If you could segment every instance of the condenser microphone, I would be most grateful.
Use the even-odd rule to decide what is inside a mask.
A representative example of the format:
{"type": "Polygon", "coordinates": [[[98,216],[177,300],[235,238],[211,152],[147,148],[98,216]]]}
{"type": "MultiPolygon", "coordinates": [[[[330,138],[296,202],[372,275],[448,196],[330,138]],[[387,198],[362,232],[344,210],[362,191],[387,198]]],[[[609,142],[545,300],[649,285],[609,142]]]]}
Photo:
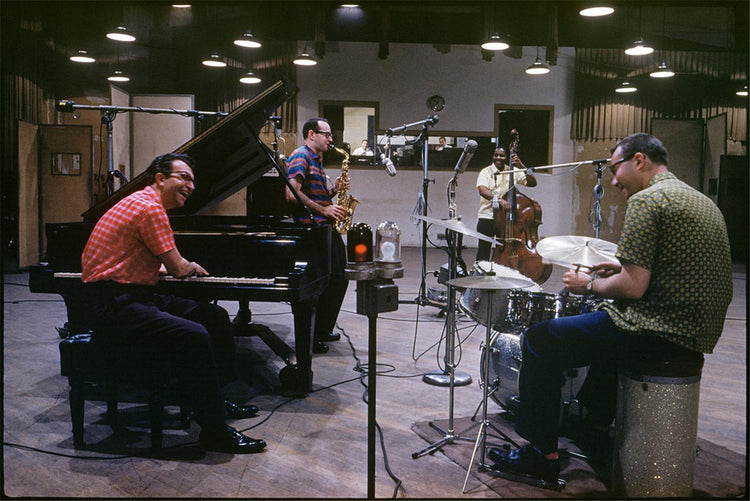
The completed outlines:
{"type": "Polygon", "coordinates": [[[478,143],[474,140],[468,140],[466,143],[464,148],[454,170],[456,174],[462,174],[466,169],[478,147],[478,143]]]}
{"type": "Polygon", "coordinates": [[[395,166],[391,159],[384,154],[382,153],[381,152],[380,157],[381,161],[384,165],[387,172],[389,176],[393,176],[392,177],[396,175],[396,171],[395,166]]]}
{"type": "Polygon", "coordinates": [[[61,101],[57,101],[56,106],[57,111],[64,112],[74,112],[74,108],[75,102],[71,100],[59,100],[61,101]]]}

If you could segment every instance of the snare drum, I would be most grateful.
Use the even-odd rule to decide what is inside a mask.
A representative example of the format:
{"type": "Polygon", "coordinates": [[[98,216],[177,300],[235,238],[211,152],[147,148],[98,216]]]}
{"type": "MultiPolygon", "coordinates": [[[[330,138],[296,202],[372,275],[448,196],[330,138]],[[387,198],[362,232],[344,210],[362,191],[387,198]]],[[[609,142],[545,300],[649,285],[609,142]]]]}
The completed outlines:
{"type": "MultiPolygon", "coordinates": [[[[520,401],[518,386],[518,377],[522,361],[522,334],[493,331],[491,337],[489,353],[489,367],[490,397],[505,410],[514,414],[518,412],[518,408],[520,401]]],[[[564,401],[573,400],[583,384],[587,371],[587,367],[566,370],[564,385],[561,390],[561,422],[565,414],[563,411],[564,401]]],[[[480,360],[480,387],[483,383],[483,369],[487,352],[486,347],[482,347],[482,352],[480,360]]]]}
{"type": "MultiPolygon", "coordinates": [[[[459,308],[475,321],[486,326],[488,309],[488,292],[478,289],[466,289],[459,300],[459,308]]],[[[511,291],[505,290],[496,290],[492,295],[492,313],[491,326],[503,329],[510,329],[514,327],[507,324],[509,312],[510,296],[511,291]]],[[[498,276],[512,278],[527,278],[516,270],[488,261],[479,261],[474,264],[472,270],[472,276],[486,275],[491,272],[498,276]]],[[[525,291],[541,292],[541,288],[537,283],[527,288],[516,290],[525,291]]]]}

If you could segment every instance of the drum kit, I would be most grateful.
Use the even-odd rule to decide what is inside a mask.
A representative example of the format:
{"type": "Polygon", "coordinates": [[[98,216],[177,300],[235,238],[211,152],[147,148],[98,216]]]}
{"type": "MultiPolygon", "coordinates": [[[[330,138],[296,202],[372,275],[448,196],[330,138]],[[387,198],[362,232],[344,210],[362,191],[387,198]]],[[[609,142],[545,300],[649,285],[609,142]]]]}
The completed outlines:
{"type": "MultiPolygon", "coordinates": [[[[487,431],[490,427],[503,439],[512,444],[517,445],[500,430],[489,422],[487,415],[488,400],[491,398],[507,412],[517,413],[519,402],[517,379],[522,361],[522,333],[525,328],[546,320],[585,313],[595,309],[599,301],[588,297],[569,296],[566,291],[554,294],[543,292],[542,287],[516,270],[491,262],[480,261],[474,264],[471,275],[449,279],[446,285],[464,290],[458,302],[460,309],[472,319],[485,326],[485,334],[480,361],[482,396],[482,417],[470,463],[473,464],[477,452],[480,451],[480,468],[488,469],[485,460],[487,431]]],[[[541,239],[537,245],[537,251],[546,262],[574,269],[591,270],[594,265],[604,262],[617,262],[615,255],[617,248],[615,244],[595,238],[578,236],[557,236],[541,239]]],[[[566,375],[566,385],[570,387],[569,400],[563,395],[561,406],[568,405],[583,383],[586,370],[573,370],[566,375]]],[[[481,236],[458,221],[433,220],[433,223],[464,234],[494,241],[491,237],[481,236]]],[[[468,469],[464,486],[465,490],[471,468],[468,469]]]]}

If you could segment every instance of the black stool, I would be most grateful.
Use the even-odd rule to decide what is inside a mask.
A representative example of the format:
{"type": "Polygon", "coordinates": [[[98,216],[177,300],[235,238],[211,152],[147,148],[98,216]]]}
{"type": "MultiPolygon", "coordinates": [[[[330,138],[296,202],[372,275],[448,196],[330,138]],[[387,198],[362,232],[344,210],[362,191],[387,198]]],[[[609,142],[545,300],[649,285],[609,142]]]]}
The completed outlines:
{"type": "MultiPolygon", "coordinates": [[[[69,396],[74,442],[74,448],[84,447],[84,404],[87,397],[87,390],[91,383],[104,386],[105,398],[107,405],[107,419],[111,426],[116,425],[118,417],[118,387],[120,383],[132,383],[147,385],[152,448],[159,451],[162,447],[163,435],[163,411],[165,403],[165,389],[173,381],[169,365],[146,359],[142,356],[130,356],[126,347],[113,348],[98,341],[89,333],[72,335],[62,340],[59,345],[62,376],[68,377],[70,389],[69,396]]],[[[183,427],[189,427],[189,407],[183,403],[181,407],[180,419],[183,427]]]]}
{"type": "Polygon", "coordinates": [[[704,358],[702,353],[685,350],[678,354],[664,355],[645,355],[627,360],[619,367],[612,479],[613,491],[617,496],[643,498],[679,497],[691,497],[693,492],[693,477],[695,461],[700,382],[704,358]]]}

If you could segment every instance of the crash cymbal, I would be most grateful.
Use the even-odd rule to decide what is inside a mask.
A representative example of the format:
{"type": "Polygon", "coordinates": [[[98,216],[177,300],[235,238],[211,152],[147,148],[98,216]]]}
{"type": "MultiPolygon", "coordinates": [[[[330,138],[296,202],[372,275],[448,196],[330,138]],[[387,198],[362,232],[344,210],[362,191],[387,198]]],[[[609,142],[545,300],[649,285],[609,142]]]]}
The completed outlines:
{"type": "Polygon", "coordinates": [[[522,289],[536,284],[531,279],[518,277],[513,278],[493,275],[485,275],[481,276],[472,276],[455,278],[445,282],[449,285],[460,288],[488,290],[511,289],[522,289]]]}
{"type": "Polygon", "coordinates": [[[436,225],[469,236],[492,243],[501,243],[494,238],[479,233],[457,220],[452,219],[444,220],[418,215],[412,215],[417,219],[422,220],[428,223],[436,225]]]}
{"type": "Polygon", "coordinates": [[[556,236],[543,238],[536,244],[536,250],[542,256],[543,261],[568,267],[583,267],[590,268],[595,265],[605,262],[619,262],[615,256],[617,245],[607,241],[590,237],[570,235],[572,236],[556,236]]]}

